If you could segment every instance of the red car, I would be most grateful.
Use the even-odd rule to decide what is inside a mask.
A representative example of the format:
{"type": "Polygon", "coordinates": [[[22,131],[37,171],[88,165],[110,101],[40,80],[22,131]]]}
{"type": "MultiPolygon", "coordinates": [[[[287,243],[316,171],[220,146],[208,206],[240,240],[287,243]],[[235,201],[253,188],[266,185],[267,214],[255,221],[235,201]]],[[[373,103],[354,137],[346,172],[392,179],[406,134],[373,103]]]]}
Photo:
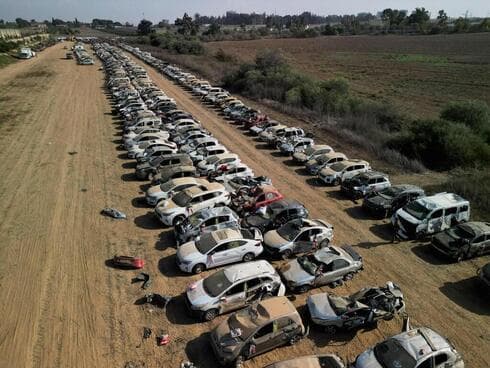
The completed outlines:
{"type": "Polygon", "coordinates": [[[138,257],[124,256],[119,256],[115,255],[112,260],[113,265],[118,267],[125,268],[130,268],[139,269],[143,268],[145,263],[143,259],[138,257]]]}
{"type": "Polygon", "coordinates": [[[254,188],[253,188],[247,193],[240,192],[236,197],[232,199],[232,205],[237,212],[254,212],[258,209],[268,205],[279,200],[283,199],[284,197],[274,186],[270,185],[260,185],[254,188]]]}

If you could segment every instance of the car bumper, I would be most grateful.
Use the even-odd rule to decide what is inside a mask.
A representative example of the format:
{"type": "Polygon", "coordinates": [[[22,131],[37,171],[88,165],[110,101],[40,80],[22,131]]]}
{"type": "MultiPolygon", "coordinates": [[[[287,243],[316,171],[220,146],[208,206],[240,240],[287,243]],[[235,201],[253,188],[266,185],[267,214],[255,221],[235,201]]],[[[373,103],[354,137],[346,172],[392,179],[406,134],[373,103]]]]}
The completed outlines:
{"type": "Polygon", "coordinates": [[[165,225],[170,226],[172,225],[172,222],[171,217],[161,213],[159,211],[155,211],[155,214],[160,221],[161,222],[165,225]]]}
{"type": "Polygon", "coordinates": [[[325,176],[319,175],[319,179],[325,183],[328,184],[333,184],[335,181],[337,179],[333,176],[325,176]]]}
{"type": "Polygon", "coordinates": [[[147,204],[148,204],[152,206],[156,206],[159,201],[160,200],[164,199],[162,196],[162,198],[151,196],[146,196],[146,200],[147,204]]]}
{"type": "Polygon", "coordinates": [[[176,263],[180,270],[184,272],[188,273],[192,272],[192,269],[193,265],[192,264],[188,264],[184,263],[180,260],[178,256],[176,258],[176,263]]]}

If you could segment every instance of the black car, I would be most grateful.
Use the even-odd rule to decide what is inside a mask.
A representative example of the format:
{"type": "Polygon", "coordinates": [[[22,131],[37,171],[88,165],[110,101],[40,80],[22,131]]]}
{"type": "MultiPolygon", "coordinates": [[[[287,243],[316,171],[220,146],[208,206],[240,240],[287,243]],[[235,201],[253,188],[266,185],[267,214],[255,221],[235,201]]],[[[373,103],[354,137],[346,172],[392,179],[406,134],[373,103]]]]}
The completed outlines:
{"type": "Polygon", "coordinates": [[[368,212],[378,217],[385,218],[396,212],[398,209],[403,207],[407,204],[417,199],[425,196],[425,193],[423,189],[414,185],[402,184],[404,185],[395,185],[384,189],[380,191],[376,191],[369,194],[364,198],[362,208],[368,212]]]}
{"type": "Polygon", "coordinates": [[[367,172],[360,173],[350,178],[346,179],[342,181],[341,186],[341,193],[349,198],[354,200],[362,198],[372,192],[381,191],[391,186],[391,184],[387,175],[383,173],[375,171],[369,171],[367,172]]]}
{"type": "Polygon", "coordinates": [[[265,208],[265,212],[252,214],[245,217],[242,221],[242,226],[248,228],[256,228],[263,232],[274,229],[293,219],[307,218],[309,214],[307,209],[298,201],[291,199],[283,199],[272,203],[265,208]]]}
{"type": "Polygon", "coordinates": [[[256,187],[260,185],[269,184],[269,186],[272,182],[271,179],[265,176],[260,176],[254,177],[249,176],[245,177],[236,177],[227,182],[227,186],[233,191],[244,189],[248,189],[256,187]]]}

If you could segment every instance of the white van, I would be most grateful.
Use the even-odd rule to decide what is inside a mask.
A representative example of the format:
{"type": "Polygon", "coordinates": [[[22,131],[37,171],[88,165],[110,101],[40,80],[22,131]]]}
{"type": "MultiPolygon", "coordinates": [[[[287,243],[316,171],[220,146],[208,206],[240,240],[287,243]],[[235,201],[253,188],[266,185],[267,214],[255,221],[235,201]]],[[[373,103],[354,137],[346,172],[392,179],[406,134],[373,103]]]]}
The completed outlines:
{"type": "Polygon", "coordinates": [[[392,217],[391,221],[399,237],[405,239],[412,239],[419,238],[442,231],[462,222],[468,221],[470,217],[470,203],[458,195],[451,193],[440,193],[435,195],[421,198],[411,202],[397,211],[392,217]]]}

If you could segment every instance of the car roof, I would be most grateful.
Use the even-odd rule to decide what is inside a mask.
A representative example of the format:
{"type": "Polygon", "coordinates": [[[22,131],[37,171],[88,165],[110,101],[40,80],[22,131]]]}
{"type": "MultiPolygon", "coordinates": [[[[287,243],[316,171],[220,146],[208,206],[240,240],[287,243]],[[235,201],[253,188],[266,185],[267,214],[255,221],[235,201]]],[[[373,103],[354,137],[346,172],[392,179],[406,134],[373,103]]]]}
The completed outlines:
{"type": "Polygon", "coordinates": [[[331,152],[322,154],[320,157],[322,157],[322,156],[328,159],[329,159],[340,157],[344,157],[347,161],[347,157],[344,153],[340,152],[332,151],[331,152]]]}
{"type": "Polygon", "coordinates": [[[226,207],[219,207],[205,208],[194,212],[194,214],[198,213],[200,214],[202,218],[207,219],[212,217],[226,215],[231,214],[235,215],[233,216],[237,218],[239,217],[234,213],[234,211],[228,207],[224,206],[226,207]]]}
{"type": "Polygon", "coordinates": [[[224,153],[210,156],[210,158],[215,156],[219,158],[217,159],[230,158],[238,158],[238,155],[234,153],[232,153],[226,152],[228,153],[224,153]]]}
{"type": "MultiPolygon", "coordinates": [[[[311,147],[312,148],[316,150],[327,149],[332,149],[332,151],[333,151],[332,147],[328,145],[324,144],[316,144],[311,147]]],[[[305,138],[306,140],[306,137],[305,138]]]]}
{"type": "Polygon", "coordinates": [[[196,171],[196,169],[194,166],[190,165],[178,165],[180,166],[175,166],[164,169],[166,171],[162,171],[162,173],[168,174],[172,174],[176,172],[191,171],[196,171]]]}
{"type": "Polygon", "coordinates": [[[180,185],[190,184],[207,185],[208,181],[204,179],[197,178],[191,177],[185,177],[181,178],[177,178],[171,179],[173,185],[177,186],[180,185]]]}
{"type": "MultiPolygon", "coordinates": [[[[279,200],[268,205],[273,209],[284,208],[291,208],[304,207],[300,202],[294,199],[286,198],[279,200]]],[[[265,188],[268,185],[264,185],[265,188]]]]}
{"type": "Polygon", "coordinates": [[[466,203],[470,203],[459,195],[452,193],[441,193],[431,196],[424,197],[416,200],[425,207],[429,209],[433,209],[441,207],[450,207],[456,205],[466,203]]]}
{"type": "Polygon", "coordinates": [[[352,262],[352,257],[339,247],[335,246],[327,246],[329,247],[324,247],[320,249],[315,253],[315,257],[319,259],[320,261],[324,262],[328,261],[329,262],[335,259],[347,259],[352,262]],[[332,250],[336,252],[332,252],[332,251],[332,250]]]}
{"type": "Polygon", "coordinates": [[[245,279],[247,279],[253,276],[257,276],[265,274],[276,274],[274,267],[270,263],[265,260],[260,260],[258,261],[250,262],[238,264],[225,268],[224,272],[228,280],[235,282],[245,279]]]}
{"type": "Polygon", "coordinates": [[[224,190],[224,186],[222,184],[215,182],[208,183],[206,184],[204,184],[206,188],[204,191],[200,186],[195,186],[185,189],[185,192],[192,197],[205,192],[217,190],[224,190]]]}
{"type": "Polygon", "coordinates": [[[451,347],[447,340],[436,332],[429,328],[425,327],[420,327],[422,328],[413,329],[409,331],[393,336],[393,339],[397,340],[400,344],[416,361],[420,361],[424,357],[435,351],[437,351],[451,347]]]}
{"type": "Polygon", "coordinates": [[[366,171],[368,172],[364,172],[357,175],[355,176],[361,177],[365,177],[369,179],[369,178],[382,177],[387,177],[387,175],[381,172],[375,171],[366,171]]]}
{"type": "Polygon", "coordinates": [[[216,242],[217,243],[218,243],[225,240],[230,240],[243,238],[241,232],[235,229],[220,229],[222,230],[217,230],[212,232],[211,235],[216,242]]]}
{"type": "Polygon", "coordinates": [[[266,313],[261,315],[267,319],[276,319],[280,317],[285,316],[292,314],[296,314],[297,311],[293,304],[289,301],[287,297],[282,296],[280,297],[268,298],[262,301],[258,304],[257,308],[262,308],[262,311],[266,313]]]}
{"type": "Polygon", "coordinates": [[[359,159],[348,159],[341,162],[347,167],[348,166],[359,164],[369,165],[367,161],[359,159]]]}
{"type": "Polygon", "coordinates": [[[475,236],[477,236],[490,233],[490,223],[488,222],[468,222],[458,225],[464,227],[469,227],[475,234],[475,236]]]}

